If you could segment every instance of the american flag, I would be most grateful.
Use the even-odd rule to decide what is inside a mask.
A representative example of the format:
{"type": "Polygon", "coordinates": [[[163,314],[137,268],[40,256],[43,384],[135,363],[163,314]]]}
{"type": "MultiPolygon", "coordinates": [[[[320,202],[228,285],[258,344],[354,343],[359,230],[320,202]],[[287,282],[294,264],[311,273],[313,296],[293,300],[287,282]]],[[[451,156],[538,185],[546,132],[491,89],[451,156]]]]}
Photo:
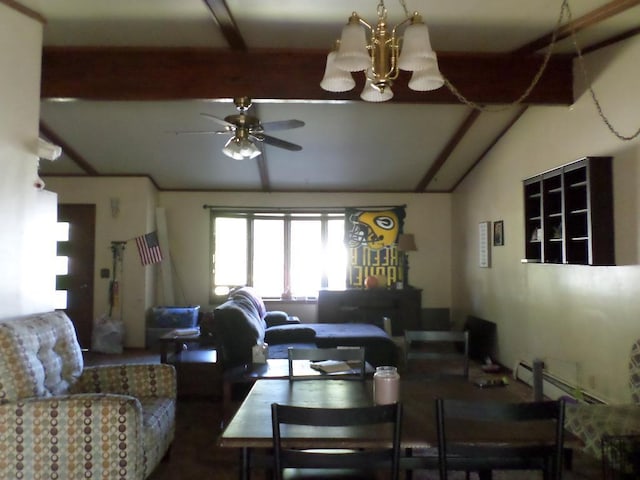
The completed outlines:
{"type": "Polygon", "coordinates": [[[135,240],[141,260],[142,265],[154,264],[162,261],[163,257],[158,240],[156,231],[134,238],[135,240]]]}

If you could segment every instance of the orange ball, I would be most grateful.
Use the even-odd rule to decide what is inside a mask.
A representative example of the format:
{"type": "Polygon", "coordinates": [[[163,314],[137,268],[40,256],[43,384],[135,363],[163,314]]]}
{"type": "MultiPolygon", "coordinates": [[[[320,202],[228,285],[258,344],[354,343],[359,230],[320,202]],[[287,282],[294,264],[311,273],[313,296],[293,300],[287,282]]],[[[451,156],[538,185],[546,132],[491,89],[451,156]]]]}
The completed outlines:
{"type": "Polygon", "coordinates": [[[375,276],[369,275],[371,276],[367,276],[364,282],[365,288],[369,289],[376,288],[378,285],[378,280],[375,276]]]}

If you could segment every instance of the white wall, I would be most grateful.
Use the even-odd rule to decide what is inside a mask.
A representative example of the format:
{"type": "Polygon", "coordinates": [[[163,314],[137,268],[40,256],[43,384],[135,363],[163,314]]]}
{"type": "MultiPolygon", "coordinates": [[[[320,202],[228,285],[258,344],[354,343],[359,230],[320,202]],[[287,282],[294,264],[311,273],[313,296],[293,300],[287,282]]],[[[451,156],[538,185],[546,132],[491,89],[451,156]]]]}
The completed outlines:
{"type": "Polygon", "coordinates": [[[108,292],[110,278],[100,278],[100,269],[112,269],[111,241],[127,241],[124,253],[122,275],[118,274],[120,287],[121,317],[125,326],[125,347],[144,347],[145,317],[148,308],[156,304],[155,287],[157,265],[142,266],[133,238],[155,230],[155,209],[157,200],[154,186],[146,177],[124,177],[112,178],[106,177],[81,179],[66,177],[49,177],[47,181],[47,188],[58,193],[59,203],[76,204],[94,204],[96,208],[94,292],[94,319],[108,312],[108,292]],[[111,204],[112,198],[118,202],[119,211],[115,216],[112,211],[111,204]]]}
{"type": "MultiPolygon", "coordinates": [[[[165,209],[172,261],[175,303],[179,305],[201,305],[203,310],[209,308],[210,272],[210,218],[208,210],[203,209],[204,204],[227,206],[300,206],[317,207],[383,205],[407,205],[405,231],[414,233],[419,251],[410,253],[411,284],[423,290],[423,307],[449,307],[451,300],[451,253],[450,196],[445,194],[294,194],[161,192],[157,194],[158,206],[165,209]]],[[[113,240],[125,240],[141,234],[154,229],[153,215],[156,197],[147,178],[101,178],[83,179],[66,177],[47,177],[47,185],[59,194],[61,203],[94,203],[97,207],[95,316],[106,309],[108,280],[98,278],[99,269],[110,267],[109,242],[113,240]],[[115,219],[109,215],[110,198],[120,198],[121,216],[115,219]]],[[[165,295],[160,287],[155,296],[149,291],[159,284],[160,271],[151,266],[141,267],[134,246],[132,241],[127,247],[125,262],[125,277],[123,287],[123,318],[127,332],[125,346],[144,346],[144,311],[154,305],[166,305],[165,295]]],[[[306,321],[316,321],[315,304],[272,304],[271,308],[284,309],[306,321]]],[[[163,262],[160,268],[170,268],[163,262]]]]}
{"type": "Polygon", "coordinates": [[[0,188],[0,263],[2,270],[0,277],[0,318],[50,310],[54,307],[55,273],[53,260],[55,256],[55,241],[52,235],[56,217],[56,196],[50,192],[40,191],[36,188],[38,158],[35,154],[38,134],[42,25],[0,2],[0,44],[2,48],[0,59],[0,188]]]}
{"type": "MultiPolygon", "coordinates": [[[[498,324],[499,360],[511,368],[518,359],[542,358],[551,371],[607,399],[624,402],[629,400],[627,365],[632,342],[640,336],[640,273],[639,186],[640,139],[624,143],[610,133],[600,118],[588,92],[578,85],[577,91],[582,93],[572,107],[536,107],[529,110],[456,191],[452,199],[454,252],[453,263],[453,300],[454,318],[459,324],[469,312],[498,324]],[[616,253],[619,266],[599,267],[560,265],[523,264],[519,261],[524,257],[524,225],[522,180],[546,170],[588,155],[614,156],[614,194],[616,253]],[[478,268],[478,222],[504,220],[505,246],[492,248],[492,268],[478,268]]],[[[630,134],[640,126],[640,97],[637,93],[637,79],[640,75],[640,38],[636,38],[591,54],[586,68],[594,80],[593,86],[606,114],[619,129],[630,134]]],[[[581,79],[581,70],[575,70],[576,78],[581,79]]]]}
{"type": "Polygon", "coordinates": [[[221,206],[306,207],[333,207],[377,205],[407,205],[404,231],[415,234],[418,251],[410,253],[410,281],[413,286],[423,289],[423,307],[448,307],[451,301],[450,282],[450,196],[445,194],[386,194],[260,193],[199,193],[163,192],[159,194],[160,205],[166,209],[170,243],[179,280],[187,303],[208,304],[210,285],[210,250],[209,246],[210,232],[209,210],[202,209],[204,204],[221,206]]]}

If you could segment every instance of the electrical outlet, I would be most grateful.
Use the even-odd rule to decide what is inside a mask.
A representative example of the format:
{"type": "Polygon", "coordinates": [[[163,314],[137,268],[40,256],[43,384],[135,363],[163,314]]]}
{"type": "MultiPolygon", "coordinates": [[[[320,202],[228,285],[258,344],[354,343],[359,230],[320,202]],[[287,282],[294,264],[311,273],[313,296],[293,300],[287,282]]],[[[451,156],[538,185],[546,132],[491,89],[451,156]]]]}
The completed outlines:
{"type": "Polygon", "coordinates": [[[595,389],[596,383],[595,376],[593,375],[589,375],[588,378],[588,386],[591,390],[595,389]]]}
{"type": "Polygon", "coordinates": [[[103,278],[109,278],[110,274],[110,270],[107,268],[102,268],[100,271],[100,277],[103,278]]]}

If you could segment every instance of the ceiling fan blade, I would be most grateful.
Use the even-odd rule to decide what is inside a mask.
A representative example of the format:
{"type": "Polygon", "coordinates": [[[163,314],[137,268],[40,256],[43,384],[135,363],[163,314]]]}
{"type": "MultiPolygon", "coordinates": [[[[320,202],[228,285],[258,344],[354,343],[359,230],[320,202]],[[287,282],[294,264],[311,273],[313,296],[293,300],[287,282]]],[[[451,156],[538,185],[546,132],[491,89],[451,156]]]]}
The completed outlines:
{"type": "Polygon", "coordinates": [[[293,119],[289,120],[278,121],[266,122],[262,122],[261,125],[264,130],[272,131],[293,129],[303,127],[305,124],[305,122],[298,120],[293,119]]]}
{"type": "Polygon", "coordinates": [[[212,134],[224,134],[233,133],[229,130],[221,130],[217,131],[176,131],[166,132],[169,133],[173,133],[177,135],[181,135],[185,134],[192,135],[196,135],[203,134],[201,135],[212,134]]]}
{"type": "Polygon", "coordinates": [[[199,114],[218,123],[228,128],[236,128],[236,125],[227,121],[206,113],[199,114]]]}
{"type": "Polygon", "coordinates": [[[298,151],[303,150],[301,146],[278,138],[263,134],[261,136],[263,142],[273,146],[281,148],[292,151],[298,151]]]}

